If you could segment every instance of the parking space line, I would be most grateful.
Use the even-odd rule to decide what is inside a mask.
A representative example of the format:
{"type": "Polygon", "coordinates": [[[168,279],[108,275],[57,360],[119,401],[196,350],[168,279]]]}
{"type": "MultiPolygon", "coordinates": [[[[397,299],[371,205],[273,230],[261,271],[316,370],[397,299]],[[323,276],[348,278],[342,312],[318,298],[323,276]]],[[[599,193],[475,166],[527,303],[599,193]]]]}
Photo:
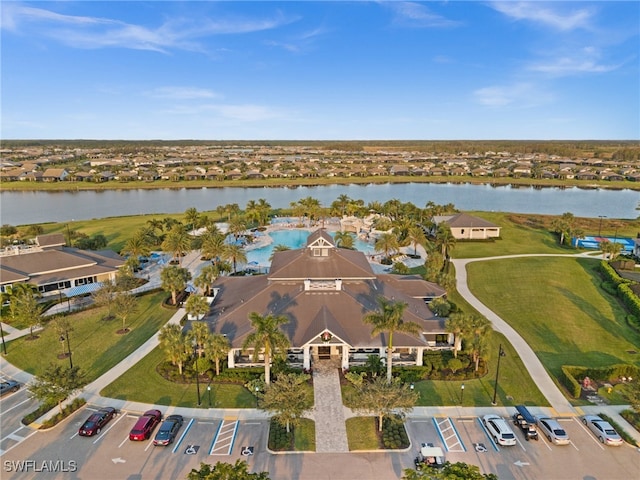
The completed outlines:
{"type": "MultiPolygon", "coordinates": [[[[0,456],[1,456],[8,452],[20,444],[21,442],[26,440],[36,433],[38,433],[38,430],[35,430],[25,437],[20,437],[16,435],[14,436],[20,439],[13,445],[6,450],[0,450],[0,456]]],[[[0,439],[0,443],[5,439],[11,437],[9,436],[13,434],[9,434],[9,435],[0,439]]],[[[20,427],[17,431],[25,427],[20,427]]],[[[15,437],[11,439],[15,440],[15,437]]]]}
{"type": "Polygon", "coordinates": [[[31,400],[32,399],[28,398],[26,399],[12,407],[2,411],[1,413],[0,411],[0,416],[4,415],[3,414],[8,412],[31,400]]]}
{"type": "Polygon", "coordinates": [[[457,431],[450,418],[446,417],[440,421],[433,417],[433,423],[443,444],[448,452],[466,452],[466,449],[457,431]],[[453,438],[455,441],[450,444],[449,440],[453,438]],[[462,450],[454,448],[458,445],[462,450]]]}
{"type": "Polygon", "coordinates": [[[193,424],[195,420],[193,417],[189,422],[187,426],[177,442],[176,442],[174,447],[172,451],[172,453],[176,453],[177,449],[178,449],[189,430],[193,424]]]}
{"type": "Polygon", "coordinates": [[[79,436],[79,432],[77,431],[72,435],[73,436],[68,439],[71,440],[77,436],[79,436]]]}
{"type": "Polygon", "coordinates": [[[129,440],[129,435],[127,435],[123,441],[122,441],[118,447],[119,448],[121,448],[124,444],[126,442],[129,440]]]}
{"type": "Polygon", "coordinates": [[[116,424],[124,418],[125,418],[125,415],[120,415],[120,418],[119,418],[114,422],[104,431],[94,440],[93,444],[95,444],[105,436],[107,432],[111,430],[116,424]]]}
{"type": "Polygon", "coordinates": [[[145,449],[144,451],[146,452],[153,444],[153,441],[150,437],[148,443],[148,444],[145,449]]]}
{"type": "Polygon", "coordinates": [[[497,444],[489,433],[486,427],[480,418],[478,417],[477,419],[480,426],[484,433],[491,443],[495,451],[499,453],[500,449],[497,444]]]}
{"type": "Polygon", "coordinates": [[[214,439],[209,455],[230,455],[234,444],[238,428],[239,422],[238,420],[223,419],[214,439]],[[222,444],[219,447],[218,444],[222,444]]]}
{"type": "Polygon", "coordinates": [[[224,422],[221,422],[218,427],[214,436],[213,436],[209,451],[209,455],[210,455],[214,454],[212,453],[216,442],[216,440],[224,422]]]}
{"type": "Polygon", "coordinates": [[[587,432],[588,436],[602,449],[600,450],[604,450],[604,446],[597,440],[581,421],[576,418],[574,418],[574,419],[585,432],[587,432]]]}

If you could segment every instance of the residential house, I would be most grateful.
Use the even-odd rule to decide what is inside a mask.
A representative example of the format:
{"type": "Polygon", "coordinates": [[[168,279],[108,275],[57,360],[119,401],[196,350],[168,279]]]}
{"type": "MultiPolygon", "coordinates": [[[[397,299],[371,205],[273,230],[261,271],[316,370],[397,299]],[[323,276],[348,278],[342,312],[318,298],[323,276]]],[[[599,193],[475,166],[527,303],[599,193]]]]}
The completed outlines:
{"type": "Polygon", "coordinates": [[[459,213],[454,215],[436,216],[433,217],[434,231],[440,223],[445,223],[450,227],[452,235],[457,239],[463,239],[467,240],[500,238],[500,227],[484,219],[464,213],[459,213]]]}

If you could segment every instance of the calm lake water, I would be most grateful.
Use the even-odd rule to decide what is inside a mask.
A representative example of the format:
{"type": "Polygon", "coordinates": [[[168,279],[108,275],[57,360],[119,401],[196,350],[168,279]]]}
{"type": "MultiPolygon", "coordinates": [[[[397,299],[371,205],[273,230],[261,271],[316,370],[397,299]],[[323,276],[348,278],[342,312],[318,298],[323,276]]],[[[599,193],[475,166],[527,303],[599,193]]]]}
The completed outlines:
{"type": "Polygon", "coordinates": [[[265,199],[275,208],[287,208],[291,203],[310,196],[319,200],[323,206],[328,206],[342,193],[352,198],[364,200],[365,204],[374,201],[384,202],[391,199],[396,199],[423,207],[430,201],[439,204],[453,203],[459,210],[504,211],[519,213],[556,214],[570,212],[577,216],[634,219],[639,216],[640,192],[632,190],[585,189],[575,188],[543,188],[465,184],[438,184],[410,183],[408,184],[340,185],[288,188],[201,188],[115,190],[67,192],[0,192],[1,223],[14,225],[91,219],[126,215],[180,213],[193,206],[200,211],[212,210],[221,205],[236,203],[243,209],[249,200],[265,199]]]}

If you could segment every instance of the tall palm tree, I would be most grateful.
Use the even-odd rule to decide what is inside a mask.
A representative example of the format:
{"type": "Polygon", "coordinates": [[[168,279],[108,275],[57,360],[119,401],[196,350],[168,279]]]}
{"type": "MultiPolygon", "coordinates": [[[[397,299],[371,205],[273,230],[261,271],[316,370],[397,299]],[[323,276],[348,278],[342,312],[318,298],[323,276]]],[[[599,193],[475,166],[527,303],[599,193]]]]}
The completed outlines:
{"type": "Polygon", "coordinates": [[[226,357],[231,347],[230,343],[227,337],[221,334],[212,334],[207,339],[204,346],[206,357],[215,361],[216,377],[220,372],[220,361],[225,357],[226,357]]]}
{"type": "Polygon", "coordinates": [[[354,239],[352,235],[348,232],[344,231],[337,231],[334,237],[336,246],[349,249],[352,249],[354,244],[354,239]]]}
{"type": "Polygon", "coordinates": [[[178,324],[167,324],[159,333],[159,340],[161,347],[165,352],[172,364],[178,367],[180,373],[182,376],[184,363],[188,360],[191,354],[192,345],[190,337],[183,334],[182,329],[178,324]]]}
{"type": "Polygon", "coordinates": [[[456,242],[455,238],[452,233],[450,227],[444,223],[439,223],[436,234],[436,244],[440,247],[442,255],[446,262],[448,259],[451,251],[456,242]]]}
{"type": "Polygon", "coordinates": [[[186,230],[184,226],[180,224],[171,229],[162,244],[162,250],[172,252],[173,256],[178,259],[178,264],[181,264],[181,257],[189,251],[191,250],[192,244],[192,239],[186,230]]]}
{"type": "Polygon", "coordinates": [[[151,249],[147,232],[144,230],[138,230],[133,236],[128,239],[121,253],[127,254],[131,256],[137,260],[139,256],[147,256],[151,253],[151,249]]]}
{"type": "Polygon", "coordinates": [[[192,230],[198,229],[200,225],[201,215],[195,207],[189,207],[185,212],[185,220],[188,225],[190,225],[192,230]]]}
{"type": "Polygon", "coordinates": [[[385,255],[385,257],[389,257],[391,252],[398,250],[399,246],[397,238],[393,233],[385,232],[380,235],[376,240],[374,244],[374,250],[377,252],[383,251],[385,255]]]}
{"type": "Polygon", "coordinates": [[[289,246],[282,244],[278,244],[273,247],[269,260],[272,261],[275,253],[283,251],[287,251],[291,249],[289,246]]]}
{"type": "Polygon", "coordinates": [[[266,384],[270,384],[270,365],[272,356],[283,355],[286,350],[290,345],[288,337],[280,330],[280,326],[288,323],[289,319],[284,315],[277,316],[271,315],[263,316],[256,312],[250,312],[249,317],[254,331],[248,335],[243,345],[243,349],[249,348],[253,348],[253,361],[255,362],[260,351],[262,351],[264,356],[265,374],[265,380],[266,384]]]}
{"type": "Polygon", "coordinates": [[[233,270],[234,274],[237,273],[237,262],[246,263],[247,257],[245,252],[242,246],[235,244],[227,244],[224,249],[222,253],[222,260],[231,260],[233,265],[233,270]]]}
{"type": "MultiPolygon", "coordinates": [[[[211,335],[208,324],[205,322],[199,321],[191,322],[191,330],[192,336],[195,341],[197,350],[198,357],[201,358],[205,352],[205,345],[208,339],[211,335]]],[[[190,299],[195,297],[191,296],[190,299]]]]}
{"type": "Polygon", "coordinates": [[[404,322],[404,312],[408,305],[403,302],[390,301],[383,297],[378,297],[379,310],[367,314],[362,321],[373,326],[372,332],[372,336],[385,333],[388,333],[387,357],[386,359],[387,369],[387,382],[391,382],[392,376],[393,333],[400,332],[416,336],[419,335],[422,329],[416,322],[404,322]]]}
{"type": "Polygon", "coordinates": [[[201,237],[201,255],[208,259],[212,259],[216,264],[222,255],[225,247],[225,237],[223,234],[206,231],[201,237]]]}
{"type": "Polygon", "coordinates": [[[417,244],[426,245],[427,241],[426,235],[421,227],[417,225],[413,225],[408,229],[407,234],[407,238],[414,248],[414,256],[417,255],[417,244]]]}
{"type": "Polygon", "coordinates": [[[218,277],[218,271],[214,265],[208,264],[203,267],[200,271],[199,275],[195,278],[194,283],[196,287],[201,288],[203,292],[206,296],[210,296],[211,292],[211,287],[213,283],[218,277]]]}
{"type": "Polygon", "coordinates": [[[260,213],[259,212],[258,206],[255,200],[249,200],[245,208],[245,213],[246,217],[250,222],[254,221],[259,224],[260,213]]]}
{"type": "Polygon", "coordinates": [[[185,309],[188,315],[197,319],[199,319],[209,313],[210,306],[205,297],[195,294],[191,294],[185,303],[185,309]]]}
{"type": "Polygon", "coordinates": [[[162,288],[166,291],[170,292],[172,297],[172,304],[176,306],[178,293],[185,289],[187,283],[191,278],[191,274],[187,269],[176,266],[166,266],[161,272],[162,288]]]}
{"type": "Polygon", "coordinates": [[[445,323],[445,329],[448,333],[452,333],[454,336],[454,358],[457,358],[458,351],[461,350],[463,338],[468,329],[470,321],[468,316],[463,313],[452,313],[445,323]]]}
{"type": "Polygon", "coordinates": [[[269,220],[269,218],[272,208],[271,204],[269,204],[265,198],[259,198],[257,208],[258,209],[259,217],[258,221],[260,226],[263,226],[267,224],[269,220]]]}

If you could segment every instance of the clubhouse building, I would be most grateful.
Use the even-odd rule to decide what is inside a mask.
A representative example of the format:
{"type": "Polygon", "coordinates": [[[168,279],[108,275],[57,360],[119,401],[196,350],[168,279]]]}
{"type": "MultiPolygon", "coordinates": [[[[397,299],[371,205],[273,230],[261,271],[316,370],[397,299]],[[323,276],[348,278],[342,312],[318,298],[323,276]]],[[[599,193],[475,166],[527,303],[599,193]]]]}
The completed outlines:
{"type": "MultiPolygon", "coordinates": [[[[438,317],[429,309],[427,301],[447,294],[441,287],[414,275],[375,274],[363,252],[336,247],[332,237],[323,229],[318,229],[309,235],[305,248],[275,252],[269,273],[265,275],[220,277],[213,283],[217,293],[207,319],[213,332],[226,335],[232,346],[228,356],[228,364],[230,368],[254,365],[251,350],[247,351],[242,348],[245,339],[253,330],[248,315],[254,311],[261,315],[285,316],[290,321],[281,328],[290,341],[291,347],[287,352],[288,362],[309,370],[317,360],[334,359],[346,370],[351,365],[364,363],[369,355],[386,356],[388,334],[371,335],[372,326],[363,322],[364,315],[379,309],[378,298],[407,303],[403,321],[417,323],[422,328],[418,337],[397,332],[393,335],[394,365],[422,365],[424,350],[453,349],[453,336],[445,331],[443,318],[438,317]]],[[[257,362],[264,360],[260,355],[257,362]]]]}

